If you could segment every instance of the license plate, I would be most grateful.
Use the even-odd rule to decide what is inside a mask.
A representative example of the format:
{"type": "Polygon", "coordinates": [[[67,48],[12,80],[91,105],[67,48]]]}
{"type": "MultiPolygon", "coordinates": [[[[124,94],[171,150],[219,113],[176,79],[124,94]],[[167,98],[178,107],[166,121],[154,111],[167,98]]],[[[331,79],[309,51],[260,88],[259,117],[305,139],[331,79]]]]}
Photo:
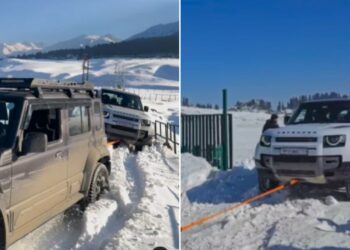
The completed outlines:
{"type": "Polygon", "coordinates": [[[308,150],[304,148],[282,148],[281,150],[281,154],[284,155],[308,155],[308,150]]]}

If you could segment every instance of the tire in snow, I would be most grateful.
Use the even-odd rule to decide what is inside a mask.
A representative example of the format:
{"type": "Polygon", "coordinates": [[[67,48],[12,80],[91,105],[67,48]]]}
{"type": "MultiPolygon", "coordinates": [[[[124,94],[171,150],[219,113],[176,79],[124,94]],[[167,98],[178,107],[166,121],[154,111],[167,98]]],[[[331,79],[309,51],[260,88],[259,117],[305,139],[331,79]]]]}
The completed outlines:
{"type": "Polygon", "coordinates": [[[272,189],[276,187],[280,184],[277,180],[271,178],[271,174],[270,174],[265,170],[258,169],[258,183],[260,192],[262,192],[262,193],[272,189]]]}
{"type": "Polygon", "coordinates": [[[107,168],[104,164],[100,163],[99,163],[96,168],[89,189],[87,197],[81,202],[81,206],[82,210],[86,210],[85,209],[90,203],[94,203],[96,201],[100,199],[101,194],[106,193],[104,192],[109,191],[109,182],[108,177],[109,179],[109,173],[107,168]]]}

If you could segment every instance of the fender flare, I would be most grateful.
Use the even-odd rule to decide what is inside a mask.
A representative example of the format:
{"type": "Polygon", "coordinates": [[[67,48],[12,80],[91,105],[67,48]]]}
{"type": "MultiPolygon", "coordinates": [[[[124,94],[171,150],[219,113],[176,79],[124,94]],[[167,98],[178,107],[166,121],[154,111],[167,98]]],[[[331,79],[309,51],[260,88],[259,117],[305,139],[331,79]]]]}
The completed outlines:
{"type": "Polygon", "coordinates": [[[104,153],[101,154],[100,150],[94,149],[89,152],[89,154],[85,165],[84,172],[84,176],[82,184],[81,192],[87,197],[88,193],[93,176],[94,173],[97,167],[98,163],[104,163],[109,171],[110,173],[110,156],[108,150],[106,149],[104,153]]]}

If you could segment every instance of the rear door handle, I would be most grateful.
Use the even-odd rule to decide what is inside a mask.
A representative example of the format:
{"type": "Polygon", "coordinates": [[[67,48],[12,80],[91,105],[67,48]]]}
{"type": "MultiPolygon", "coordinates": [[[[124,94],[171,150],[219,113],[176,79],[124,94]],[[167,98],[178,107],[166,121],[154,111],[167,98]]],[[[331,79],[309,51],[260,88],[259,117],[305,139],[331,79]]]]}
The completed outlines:
{"type": "Polygon", "coordinates": [[[63,153],[64,152],[60,151],[56,153],[55,156],[56,159],[63,159],[63,153]]]}

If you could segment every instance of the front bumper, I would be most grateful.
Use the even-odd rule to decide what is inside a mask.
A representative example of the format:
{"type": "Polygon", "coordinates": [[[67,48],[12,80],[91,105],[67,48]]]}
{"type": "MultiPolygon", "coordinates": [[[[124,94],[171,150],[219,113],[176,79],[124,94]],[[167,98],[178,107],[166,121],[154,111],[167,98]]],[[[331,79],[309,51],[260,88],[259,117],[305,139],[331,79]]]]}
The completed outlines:
{"type": "Polygon", "coordinates": [[[281,181],[288,181],[292,179],[298,179],[312,183],[323,183],[350,180],[350,162],[343,162],[341,156],[295,156],[273,155],[261,155],[261,160],[256,160],[256,165],[258,169],[272,175],[275,178],[281,181]]]}
{"type": "Polygon", "coordinates": [[[120,140],[128,144],[139,145],[148,145],[152,144],[153,137],[148,131],[137,129],[127,127],[108,124],[105,124],[105,130],[107,137],[109,141],[114,140],[120,140]]]}

